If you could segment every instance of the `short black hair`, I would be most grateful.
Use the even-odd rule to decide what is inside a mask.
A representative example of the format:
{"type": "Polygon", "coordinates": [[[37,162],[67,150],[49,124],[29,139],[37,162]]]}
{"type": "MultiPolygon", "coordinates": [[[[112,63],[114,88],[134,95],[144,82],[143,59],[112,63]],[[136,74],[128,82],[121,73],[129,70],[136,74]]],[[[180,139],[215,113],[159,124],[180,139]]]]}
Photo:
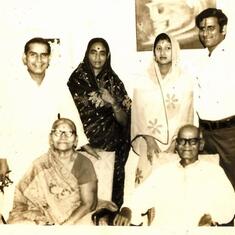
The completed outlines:
{"type": "Polygon", "coordinates": [[[200,24],[203,19],[205,18],[212,17],[216,17],[218,19],[218,23],[220,26],[220,32],[222,32],[224,25],[227,25],[228,21],[228,20],[227,16],[223,13],[221,9],[213,8],[207,8],[201,12],[196,16],[195,21],[197,27],[200,28],[200,24]]]}
{"type": "Polygon", "coordinates": [[[30,44],[34,43],[38,43],[43,44],[47,46],[47,51],[50,56],[51,52],[51,47],[49,43],[46,39],[40,37],[36,37],[31,39],[25,44],[24,51],[24,52],[26,55],[29,50],[30,46],[30,44]]]}

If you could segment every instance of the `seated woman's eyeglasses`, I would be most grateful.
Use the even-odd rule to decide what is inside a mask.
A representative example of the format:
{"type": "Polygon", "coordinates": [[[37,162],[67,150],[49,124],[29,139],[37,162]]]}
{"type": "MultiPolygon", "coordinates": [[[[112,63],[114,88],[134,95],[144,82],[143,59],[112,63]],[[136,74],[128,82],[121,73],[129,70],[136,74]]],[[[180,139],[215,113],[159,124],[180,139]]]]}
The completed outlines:
{"type": "Polygon", "coordinates": [[[65,137],[69,137],[68,138],[73,136],[74,132],[75,131],[63,131],[58,129],[54,129],[50,132],[53,134],[58,137],[60,137],[64,134],[65,137]]]}
{"type": "Polygon", "coordinates": [[[177,138],[176,140],[177,144],[185,146],[188,141],[189,146],[190,145],[195,145],[199,143],[200,139],[201,138],[192,138],[188,139],[184,138],[177,138]]]}

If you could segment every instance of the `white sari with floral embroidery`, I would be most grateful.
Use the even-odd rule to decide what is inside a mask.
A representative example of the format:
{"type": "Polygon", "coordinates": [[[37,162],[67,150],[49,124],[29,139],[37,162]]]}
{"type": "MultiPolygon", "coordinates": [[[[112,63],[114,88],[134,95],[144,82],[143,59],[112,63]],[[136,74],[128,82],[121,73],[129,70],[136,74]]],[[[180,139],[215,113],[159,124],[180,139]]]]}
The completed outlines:
{"type": "Polygon", "coordinates": [[[134,89],[133,97],[131,121],[131,134],[133,151],[140,156],[135,179],[136,184],[141,183],[151,172],[152,168],[156,162],[157,158],[153,157],[153,165],[151,165],[147,158],[147,153],[146,142],[142,136],[144,135],[151,136],[154,138],[162,152],[167,150],[174,139],[176,138],[178,130],[182,125],[189,123],[193,123],[193,82],[192,77],[182,71],[179,66],[179,44],[175,40],[171,38],[172,48],[172,67],[166,76],[162,78],[158,65],[153,58],[153,60],[147,72],[145,84],[140,88],[134,89]]]}

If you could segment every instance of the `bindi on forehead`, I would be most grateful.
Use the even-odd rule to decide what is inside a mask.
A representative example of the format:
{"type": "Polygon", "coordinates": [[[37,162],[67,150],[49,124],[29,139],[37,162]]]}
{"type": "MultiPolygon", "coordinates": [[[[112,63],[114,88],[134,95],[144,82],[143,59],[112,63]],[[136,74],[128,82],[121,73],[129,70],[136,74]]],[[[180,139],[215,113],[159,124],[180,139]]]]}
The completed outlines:
{"type": "Polygon", "coordinates": [[[91,49],[95,49],[101,51],[106,51],[106,49],[104,45],[102,43],[98,42],[96,43],[94,43],[91,48],[91,49]]]}
{"type": "Polygon", "coordinates": [[[100,51],[106,52],[106,49],[104,47],[100,47],[98,46],[94,48],[95,50],[100,51]]]}

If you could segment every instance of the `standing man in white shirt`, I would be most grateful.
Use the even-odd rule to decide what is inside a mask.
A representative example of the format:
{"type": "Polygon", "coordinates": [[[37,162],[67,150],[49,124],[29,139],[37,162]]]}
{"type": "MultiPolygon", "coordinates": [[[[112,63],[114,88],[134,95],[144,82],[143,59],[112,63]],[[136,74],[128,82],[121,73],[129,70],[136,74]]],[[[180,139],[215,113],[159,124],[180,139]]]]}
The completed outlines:
{"type": "MultiPolygon", "coordinates": [[[[54,73],[48,69],[50,61],[51,51],[50,45],[46,39],[40,38],[33,38],[25,44],[23,56],[23,64],[26,66],[13,74],[13,78],[8,77],[7,94],[1,104],[1,124],[0,141],[1,145],[0,154],[0,158],[7,159],[11,171],[10,176],[15,183],[17,183],[33,160],[46,152],[49,145],[49,141],[47,137],[53,122],[61,116],[73,120],[77,127],[78,139],[78,148],[82,147],[86,151],[92,154],[98,158],[98,156],[89,145],[88,140],[84,132],[82,123],[78,112],[66,85],[61,82],[63,78],[61,73],[54,73]]],[[[9,212],[14,189],[13,185],[10,190],[6,190],[4,198],[4,207],[9,212]]],[[[0,173],[7,174],[0,171],[0,173]]],[[[8,166],[4,168],[8,169],[8,166]]]]}
{"type": "Polygon", "coordinates": [[[235,107],[233,103],[235,99],[235,94],[234,90],[235,86],[234,68],[235,64],[233,59],[234,55],[234,51],[229,44],[228,36],[226,36],[226,31],[228,20],[226,15],[220,9],[212,8],[206,9],[196,16],[196,25],[199,29],[199,38],[204,47],[208,49],[209,54],[206,62],[198,75],[198,86],[195,92],[196,108],[199,118],[199,125],[202,129],[206,144],[204,148],[205,152],[210,154],[217,153],[220,155],[220,164],[234,187],[235,189],[235,107]]]}

